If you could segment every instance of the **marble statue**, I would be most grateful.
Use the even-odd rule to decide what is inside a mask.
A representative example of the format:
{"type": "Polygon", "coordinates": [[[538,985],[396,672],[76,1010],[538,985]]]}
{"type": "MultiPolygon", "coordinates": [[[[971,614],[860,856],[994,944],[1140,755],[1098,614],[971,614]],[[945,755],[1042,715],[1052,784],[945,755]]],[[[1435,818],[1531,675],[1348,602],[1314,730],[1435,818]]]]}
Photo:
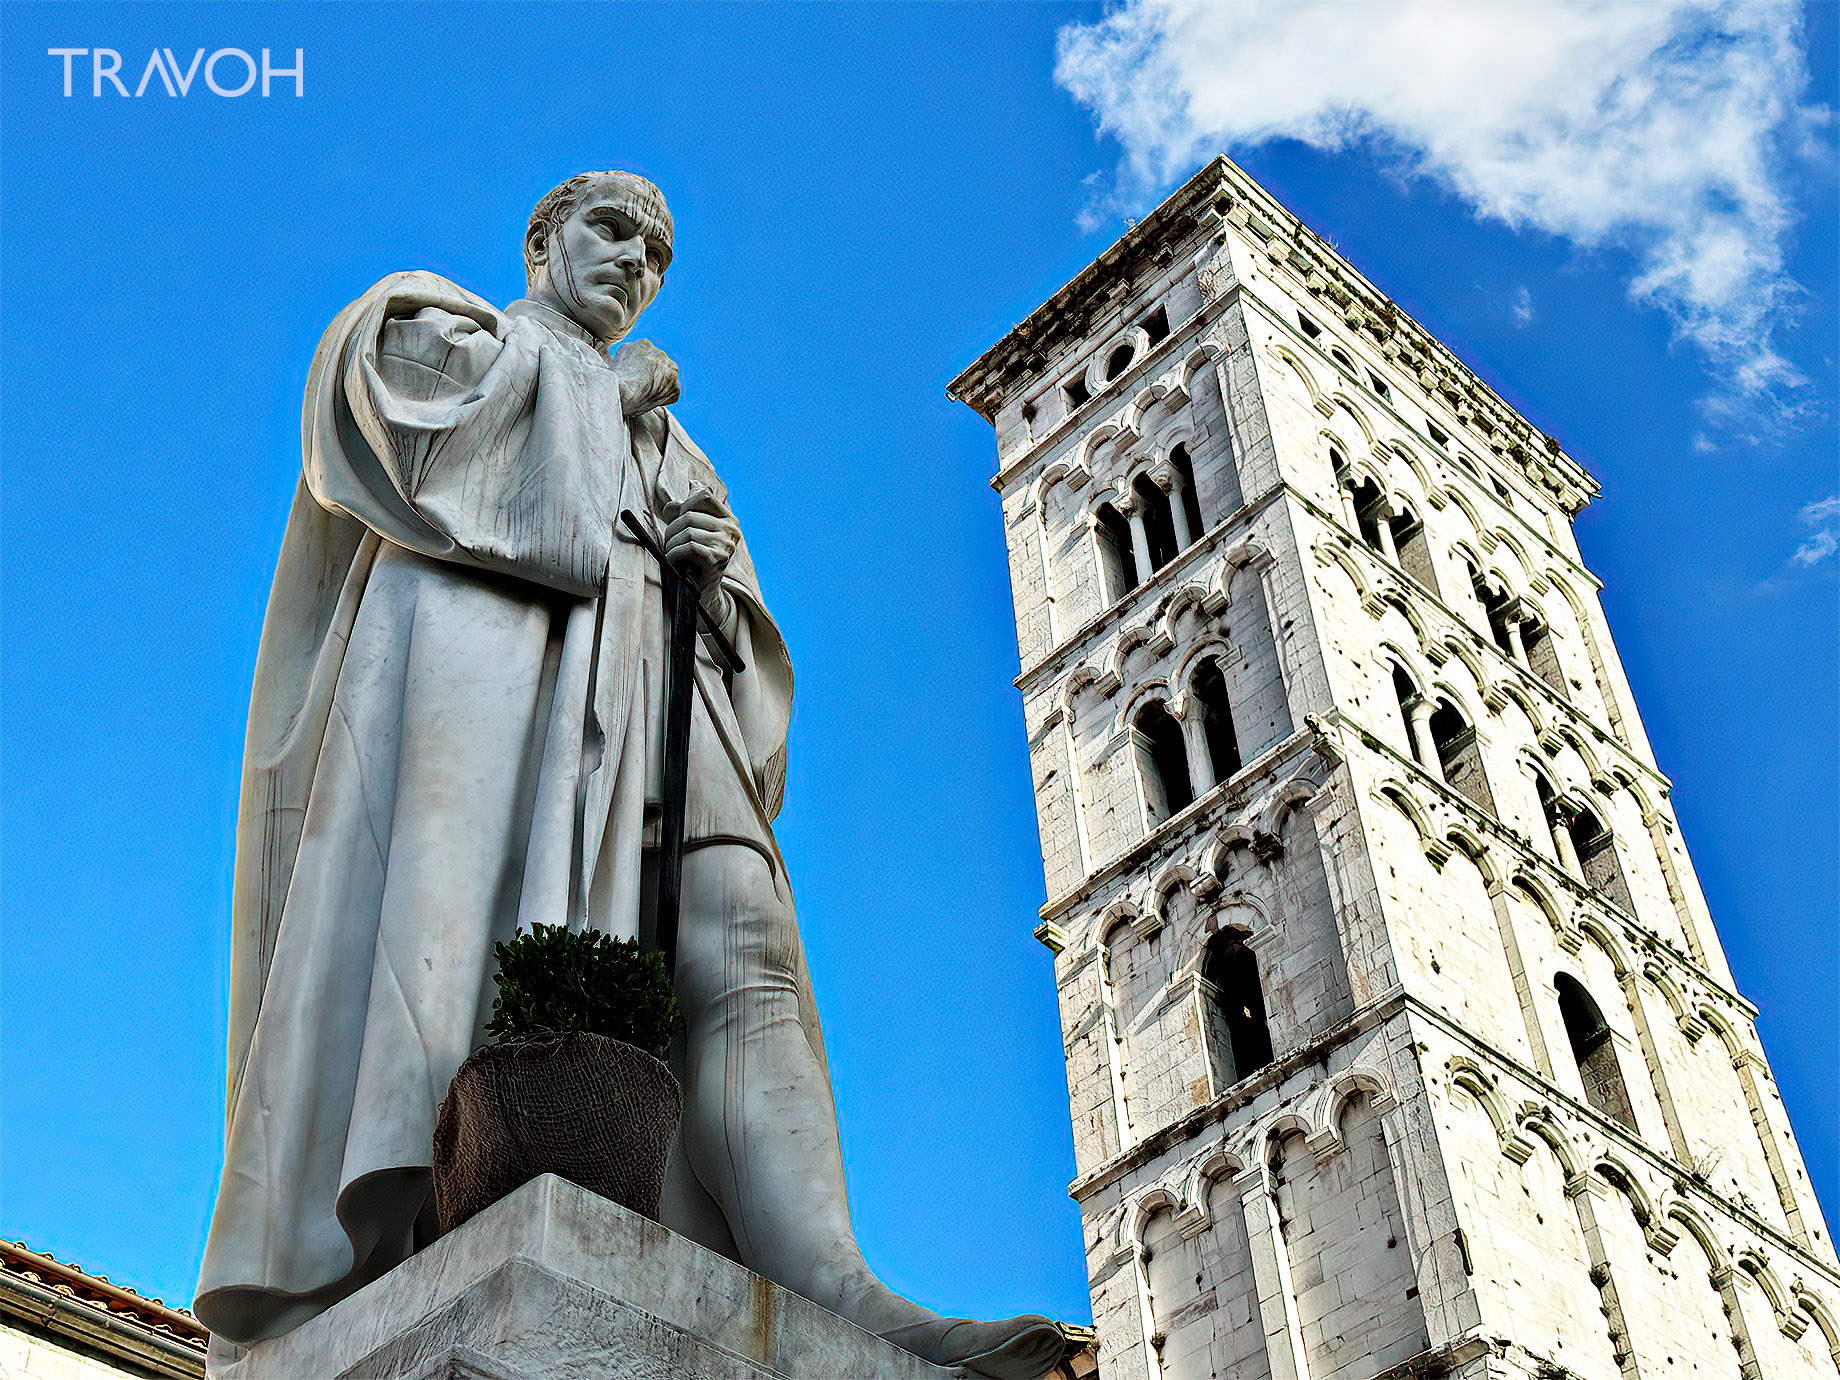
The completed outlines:
{"type": "Polygon", "coordinates": [[[303,405],[303,467],[262,634],[247,736],[235,870],[226,1161],[194,1306],[212,1332],[242,1344],[282,1334],[382,1274],[433,1239],[429,1154],[436,1112],[456,1067],[481,1043],[492,1000],[493,943],[536,921],[644,935],[648,873],[658,830],[665,619],[657,561],[618,521],[624,508],[648,521],[672,565],[690,572],[745,668],[737,675],[700,653],[694,686],[676,979],[686,1018],[685,1116],[661,1215],[665,1223],[925,1359],[992,1377],[1037,1377],[1059,1357],[1059,1332],[1040,1316],[988,1323],[939,1316],[890,1292],[866,1266],[850,1226],[831,1088],[774,819],[782,799],[792,668],[715,470],[666,409],[679,396],[675,366],[647,341],[620,344],[660,288],[672,255],[672,221],[659,190],[636,175],[604,171],[571,178],[537,204],[524,242],[529,296],[501,310],[432,273],[406,271],[381,281],[337,316],[317,348],[303,405]]]}

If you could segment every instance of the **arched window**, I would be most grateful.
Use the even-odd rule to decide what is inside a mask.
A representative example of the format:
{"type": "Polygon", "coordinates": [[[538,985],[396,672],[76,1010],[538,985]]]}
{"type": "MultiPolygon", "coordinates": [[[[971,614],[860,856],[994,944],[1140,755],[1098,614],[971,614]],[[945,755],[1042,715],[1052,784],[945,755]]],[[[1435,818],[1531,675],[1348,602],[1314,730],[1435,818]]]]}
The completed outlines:
{"type": "Polygon", "coordinates": [[[1386,499],[1373,479],[1364,479],[1352,489],[1356,520],[1360,537],[1371,549],[1384,552],[1384,546],[1381,535],[1381,525],[1385,521],[1386,499]]]}
{"type": "Polygon", "coordinates": [[[1411,578],[1433,594],[1439,593],[1429,545],[1422,522],[1409,509],[1402,507],[1398,513],[1390,519],[1390,529],[1399,564],[1411,578]]]}
{"type": "Polygon", "coordinates": [[[1610,832],[1588,808],[1579,808],[1569,820],[1569,834],[1583,879],[1588,885],[1624,910],[1633,913],[1634,908],[1630,894],[1610,832]]]}
{"type": "Polygon", "coordinates": [[[1342,350],[1338,347],[1332,347],[1330,351],[1331,357],[1344,369],[1351,375],[1355,375],[1357,371],[1352,359],[1342,350]]]}
{"type": "Polygon", "coordinates": [[[1430,718],[1430,730],[1445,783],[1493,816],[1496,811],[1483,769],[1475,732],[1453,705],[1446,700],[1439,702],[1430,718]]]}
{"type": "Polygon", "coordinates": [[[1152,571],[1161,570],[1178,554],[1178,549],[1169,496],[1146,475],[1140,475],[1133,486],[1133,491],[1140,506],[1152,571]]]}
{"type": "Polygon", "coordinates": [[[1238,930],[1223,930],[1210,941],[1204,953],[1201,976],[1211,988],[1213,1024],[1210,1043],[1219,1087],[1231,1086],[1272,1062],[1274,1057],[1261,981],[1255,956],[1245,943],[1246,934],[1238,930]]]}
{"type": "Polygon", "coordinates": [[[1511,601],[1505,593],[1490,586],[1486,579],[1471,565],[1469,570],[1473,591],[1484,612],[1492,638],[1503,652],[1512,658],[1514,653],[1513,642],[1509,625],[1508,610],[1511,601]]]}
{"type": "Polygon", "coordinates": [[[1143,780],[1149,827],[1154,827],[1188,806],[1194,799],[1181,727],[1161,701],[1151,701],[1139,710],[1133,721],[1139,769],[1143,780]]]}
{"type": "Polygon", "coordinates": [[[1395,663],[1392,667],[1392,680],[1411,758],[1422,766],[1430,765],[1429,756],[1430,744],[1422,742],[1416,721],[1420,716],[1415,712],[1421,700],[1419,692],[1410,678],[1402,668],[1395,663]]]}
{"type": "Polygon", "coordinates": [[[1242,761],[1233,724],[1226,682],[1217,660],[1210,657],[1200,665],[1191,683],[1191,694],[1202,711],[1206,745],[1214,782],[1225,782],[1240,769],[1242,761]]]}
{"type": "Polygon", "coordinates": [[[1578,981],[1563,972],[1554,978],[1561,1015],[1589,1105],[1634,1131],[1638,1131],[1631,1102],[1616,1059],[1611,1032],[1596,1003],[1578,981]]]}
{"type": "Polygon", "coordinates": [[[1577,862],[1564,816],[1553,788],[1542,774],[1535,772],[1534,777],[1536,792],[1551,842],[1553,855],[1569,871],[1578,871],[1577,862]]]}
{"type": "Polygon", "coordinates": [[[1109,355],[1105,367],[1105,380],[1109,382],[1117,378],[1127,370],[1133,361],[1135,352],[1133,344],[1125,343],[1116,347],[1109,355]]]}
{"type": "Polygon", "coordinates": [[[1108,503],[1100,506],[1096,513],[1095,536],[1099,551],[1101,568],[1105,577],[1107,603],[1115,602],[1137,586],[1139,578],[1129,525],[1115,507],[1108,503]]]}
{"type": "Polygon", "coordinates": [[[1201,536],[1205,530],[1205,522],[1198,495],[1191,459],[1186,445],[1178,444],[1169,452],[1169,462],[1179,478],[1181,490],[1180,499],[1187,522],[1191,542],[1201,536]]]}

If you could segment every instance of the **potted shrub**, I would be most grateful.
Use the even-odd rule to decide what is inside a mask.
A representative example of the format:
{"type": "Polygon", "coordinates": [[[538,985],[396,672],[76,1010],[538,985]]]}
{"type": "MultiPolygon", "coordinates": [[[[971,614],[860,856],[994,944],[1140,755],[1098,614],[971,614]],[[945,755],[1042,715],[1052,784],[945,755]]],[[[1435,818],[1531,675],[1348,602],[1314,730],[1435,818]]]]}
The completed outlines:
{"type": "Polygon", "coordinates": [[[439,1112],[433,1148],[434,1194],[441,1232],[447,1232],[541,1173],[552,1173],[655,1219],[669,1150],[681,1112],[682,1092],[663,1060],[683,1022],[663,956],[599,932],[540,925],[496,947],[498,993],[486,1031],[495,1039],[472,1054],[458,1070],[439,1112]]]}

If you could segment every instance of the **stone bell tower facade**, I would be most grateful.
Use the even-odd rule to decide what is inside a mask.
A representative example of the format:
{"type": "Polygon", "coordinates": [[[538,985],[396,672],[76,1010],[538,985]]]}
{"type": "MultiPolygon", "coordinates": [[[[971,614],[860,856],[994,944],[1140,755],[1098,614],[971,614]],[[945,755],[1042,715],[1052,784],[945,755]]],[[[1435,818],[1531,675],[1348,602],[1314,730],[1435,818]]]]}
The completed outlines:
{"type": "Polygon", "coordinates": [[[1591,477],[1234,165],[1216,159],[966,371],[950,390],[995,425],[1047,893],[1037,934],[1056,956],[1087,1256],[1103,1380],[1348,1380],[1441,1374],[1606,1380],[1840,1378],[1840,1268],[1744,998],[1736,992],[1569,521],[1597,491],[1591,477]]]}

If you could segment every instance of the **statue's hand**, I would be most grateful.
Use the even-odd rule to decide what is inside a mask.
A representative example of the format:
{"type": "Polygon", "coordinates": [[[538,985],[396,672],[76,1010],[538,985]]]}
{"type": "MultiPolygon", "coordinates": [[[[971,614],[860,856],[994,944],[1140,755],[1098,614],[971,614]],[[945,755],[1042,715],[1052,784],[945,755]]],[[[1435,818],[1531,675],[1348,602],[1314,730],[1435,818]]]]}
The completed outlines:
{"type": "Polygon", "coordinates": [[[725,504],[703,485],[697,484],[684,499],[671,505],[661,515],[666,521],[663,544],[667,559],[692,579],[707,594],[719,589],[720,580],[739,543],[740,534],[738,524],[725,504]]]}
{"type": "Polygon", "coordinates": [[[672,360],[646,339],[622,343],[612,355],[612,366],[619,380],[622,413],[632,416],[676,402],[680,395],[677,368],[672,360]]]}

